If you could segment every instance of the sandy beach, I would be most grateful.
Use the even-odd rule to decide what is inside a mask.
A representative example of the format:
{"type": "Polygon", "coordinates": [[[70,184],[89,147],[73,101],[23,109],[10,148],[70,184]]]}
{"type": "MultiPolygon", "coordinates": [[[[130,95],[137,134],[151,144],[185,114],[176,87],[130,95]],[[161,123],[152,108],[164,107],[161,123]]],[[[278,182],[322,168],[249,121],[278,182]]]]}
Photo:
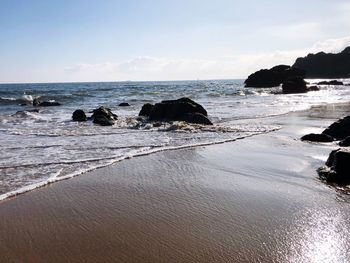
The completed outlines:
{"type": "Polygon", "coordinates": [[[307,133],[320,131],[339,117],[344,116],[349,109],[348,105],[331,105],[272,118],[266,122],[278,123],[282,128],[278,131],[228,143],[203,147],[161,152],[131,159],[67,180],[56,183],[1,202],[0,207],[0,262],[350,262],[350,198],[338,189],[328,186],[319,180],[316,169],[324,164],[331,150],[337,148],[337,144],[320,144],[301,142],[298,138],[307,133]]]}

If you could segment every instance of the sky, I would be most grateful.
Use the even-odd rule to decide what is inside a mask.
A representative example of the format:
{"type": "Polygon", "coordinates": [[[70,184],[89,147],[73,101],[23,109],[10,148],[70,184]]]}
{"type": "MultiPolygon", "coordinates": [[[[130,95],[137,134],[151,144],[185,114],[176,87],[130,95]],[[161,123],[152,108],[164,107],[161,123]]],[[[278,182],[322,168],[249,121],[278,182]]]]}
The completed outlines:
{"type": "Polygon", "coordinates": [[[292,64],[297,57],[320,51],[338,52],[350,45],[350,0],[296,0],[292,1],[270,0],[259,1],[247,0],[243,1],[229,0],[102,0],[97,1],[87,0],[0,0],[0,83],[53,82],[170,80],[227,79],[245,78],[251,73],[261,68],[268,68],[278,64],[292,64]]]}

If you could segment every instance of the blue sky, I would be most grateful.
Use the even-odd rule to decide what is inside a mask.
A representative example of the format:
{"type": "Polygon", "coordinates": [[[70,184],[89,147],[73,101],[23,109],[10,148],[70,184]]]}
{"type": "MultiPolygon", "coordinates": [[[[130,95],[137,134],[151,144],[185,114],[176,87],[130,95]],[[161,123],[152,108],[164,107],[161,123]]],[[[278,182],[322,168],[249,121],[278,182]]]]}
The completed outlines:
{"type": "Polygon", "coordinates": [[[144,80],[235,78],[242,78],[261,67],[268,67],[278,63],[292,63],[297,56],[321,50],[336,52],[350,44],[350,2],[341,0],[303,0],[285,1],[267,0],[263,1],[207,0],[179,0],[175,1],[145,0],[114,1],[68,0],[52,1],[32,0],[0,0],[0,82],[38,82],[83,81],[144,80]]]}

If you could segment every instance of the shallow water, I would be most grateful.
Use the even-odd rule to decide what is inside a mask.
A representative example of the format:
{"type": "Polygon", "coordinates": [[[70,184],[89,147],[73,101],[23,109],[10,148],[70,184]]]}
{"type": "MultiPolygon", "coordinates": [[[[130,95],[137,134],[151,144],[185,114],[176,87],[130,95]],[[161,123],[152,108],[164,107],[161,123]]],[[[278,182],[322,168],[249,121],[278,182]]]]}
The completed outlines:
{"type": "Polygon", "coordinates": [[[268,122],[268,117],[285,114],[289,112],[306,109],[314,105],[350,101],[350,92],[347,86],[324,86],[321,91],[292,95],[282,95],[279,88],[269,89],[259,89],[243,88],[243,80],[215,80],[207,81],[145,82],[93,83],[38,84],[0,84],[0,200],[17,193],[23,192],[45,184],[73,176],[135,156],[163,150],[226,142],[280,129],[280,124],[268,122]],[[156,128],[149,124],[142,124],[135,119],[144,102],[155,103],[165,99],[175,99],[184,96],[189,97],[203,105],[207,109],[210,119],[216,124],[209,128],[196,125],[188,125],[183,123],[165,124],[156,128]],[[101,105],[109,107],[120,117],[114,127],[99,127],[90,122],[82,123],[71,122],[71,114],[78,107],[88,112],[101,105]],[[37,97],[47,100],[55,100],[64,104],[58,107],[41,108],[39,113],[32,111],[31,100],[37,97]],[[129,102],[131,107],[117,107],[120,102],[129,102]],[[19,106],[26,102],[28,106],[19,106]]]}

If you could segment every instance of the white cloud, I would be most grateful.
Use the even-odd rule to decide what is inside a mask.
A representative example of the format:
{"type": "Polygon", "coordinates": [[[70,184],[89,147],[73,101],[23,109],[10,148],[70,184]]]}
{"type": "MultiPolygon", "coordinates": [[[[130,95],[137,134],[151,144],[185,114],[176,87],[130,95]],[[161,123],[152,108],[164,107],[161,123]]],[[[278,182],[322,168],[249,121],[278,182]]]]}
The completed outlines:
{"type": "MultiPolygon", "coordinates": [[[[117,63],[111,62],[96,64],[83,63],[67,67],[62,71],[55,74],[60,78],[56,81],[101,81],[134,80],[174,80],[197,79],[245,78],[251,73],[262,68],[268,68],[278,64],[293,64],[297,57],[304,56],[310,53],[315,53],[320,51],[331,52],[338,52],[350,45],[350,36],[341,38],[333,39],[318,42],[309,48],[294,50],[279,51],[249,54],[244,54],[223,58],[196,59],[190,58],[162,58],[142,56],[131,60],[117,63]]],[[[42,70],[40,73],[42,78],[43,73],[42,70]]],[[[33,78],[37,75],[32,75],[33,78]]],[[[48,77],[47,79],[53,79],[48,77]]]]}
{"type": "Polygon", "coordinates": [[[316,43],[311,47],[306,49],[283,51],[279,51],[251,54],[243,54],[228,58],[206,59],[191,59],[144,57],[139,57],[126,62],[116,63],[109,62],[98,64],[79,64],[65,68],[65,79],[69,80],[98,81],[103,80],[107,81],[122,80],[173,80],[196,79],[242,78],[244,78],[252,72],[261,68],[268,68],[278,64],[292,64],[297,57],[304,56],[309,53],[313,53],[321,51],[330,52],[338,52],[342,50],[350,44],[350,36],[341,38],[324,40],[316,43]]]}

